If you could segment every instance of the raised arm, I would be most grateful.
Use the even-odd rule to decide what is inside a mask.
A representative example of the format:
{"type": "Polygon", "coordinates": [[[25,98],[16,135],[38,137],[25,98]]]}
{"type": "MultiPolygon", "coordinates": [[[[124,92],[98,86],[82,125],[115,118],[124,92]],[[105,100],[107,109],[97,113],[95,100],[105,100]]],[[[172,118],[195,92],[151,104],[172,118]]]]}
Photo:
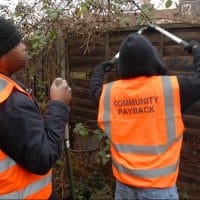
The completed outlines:
{"type": "Polygon", "coordinates": [[[185,111],[197,101],[200,99],[200,46],[197,42],[193,47],[192,49],[193,61],[195,68],[195,70],[193,74],[189,76],[182,75],[178,76],[178,79],[180,87],[181,105],[182,112],[184,112],[185,111]]]}
{"type": "Polygon", "coordinates": [[[95,66],[90,82],[90,97],[91,99],[95,104],[98,107],[100,97],[102,90],[104,79],[104,73],[110,70],[113,66],[113,64],[109,61],[105,61],[100,64],[96,66],[95,66]]]}

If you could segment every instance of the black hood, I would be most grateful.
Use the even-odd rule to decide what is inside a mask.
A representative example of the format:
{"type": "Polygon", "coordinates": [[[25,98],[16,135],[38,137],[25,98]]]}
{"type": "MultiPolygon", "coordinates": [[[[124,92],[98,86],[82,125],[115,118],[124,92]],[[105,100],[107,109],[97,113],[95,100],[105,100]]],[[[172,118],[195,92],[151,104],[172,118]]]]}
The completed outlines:
{"type": "Polygon", "coordinates": [[[130,78],[140,76],[164,75],[168,72],[167,71],[166,64],[165,64],[156,48],[154,47],[148,39],[141,35],[137,33],[131,33],[125,40],[122,44],[120,48],[120,53],[119,60],[117,68],[117,71],[119,78],[130,78]]]}

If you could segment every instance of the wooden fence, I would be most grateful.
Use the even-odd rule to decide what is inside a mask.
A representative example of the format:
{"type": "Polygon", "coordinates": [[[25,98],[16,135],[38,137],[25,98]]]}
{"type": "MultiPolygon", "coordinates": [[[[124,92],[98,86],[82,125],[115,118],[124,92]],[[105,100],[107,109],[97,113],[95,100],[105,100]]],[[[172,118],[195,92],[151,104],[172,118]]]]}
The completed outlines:
{"type": "MultiPolygon", "coordinates": [[[[97,127],[96,123],[97,111],[89,97],[89,82],[94,66],[105,60],[112,58],[117,52],[122,41],[126,38],[129,33],[137,31],[139,27],[137,27],[120,30],[115,30],[96,36],[90,52],[84,55],[83,53],[87,44],[87,38],[67,38],[64,42],[62,41],[58,42],[54,49],[51,49],[52,52],[48,52],[48,57],[43,58],[41,67],[37,66],[36,70],[32,75],[32,79],[28,78],[27,74],[30,73],[30,68],[18,76],[28,85],[33,87],[37,91],[38,87],[37,83],[45,83],[42,88],[42,90],[48,97],[48,88],[52,80],[57,76],[65,77],[69,80],[73,93],[73,98],[71,108],[71,116],[70,121],[72,125],[79,122],[83,122],[88,125],[89,129],[94,129],[97,127]]],[[[178,187],[183,199],[199,199],[200,195],[200,102],[196,102],[183,116],[186,128],[181,156],[180,173],[178,179],[178,187]]],[[[145,35],[159,50],[164,58],[169,67],[168,68],[169,74],[184,74],[188,75],[192,73],[193,69],[192,62],[192,56],[187,53],[182,46],[178,45],[169,39],[158,33],[154,32],[147,32],[145,35]]],[[[196,40],[200,42],[200,26],[191,26],[180,24],[164,26],[165,29],[187,41],[196,40]]],[[[105,81],[112,81],[115,77],[114,72],[105,76],[105,81]]],[[[30,64],[35,65],[36,61],[34,61],[30,64]]]]}

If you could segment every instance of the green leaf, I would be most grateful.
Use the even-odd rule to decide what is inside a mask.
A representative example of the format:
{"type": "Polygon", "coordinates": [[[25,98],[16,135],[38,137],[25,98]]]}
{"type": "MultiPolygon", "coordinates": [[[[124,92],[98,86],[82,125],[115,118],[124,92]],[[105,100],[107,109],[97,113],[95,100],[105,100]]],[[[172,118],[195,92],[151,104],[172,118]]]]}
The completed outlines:
{"type": "Polygon", "coordinates": [[[121,26],[126,26],[130,24],[130,19],[128,18],[122,18],[122,20],[121,18],[119,22],[121,26]]]}
{"type": "Polygon", "coordinates": [[[172,5],[172,0],[167,0],[165,4],[165,7],[168,8],[172,5]]]}
{"type": "Polygon", "coordinates": [[[58,10],[52,8],[48,8],[46,11],[46,13],[50,19],[52,21],[56,20],[57,16],[58,18],[59,12],[60,11],[56,11],[58,10]]]}
{"type": "Polygon", "coordinates": [[[88,136],[89,134],[87,127],[81,123],[77,123],[74,128],[73,131],[73,133],[80,134],[78,135],[84,136],[88,136]]]}
{"type": "Polygon", "coordinates": [[[83,14],[88,12],[88,8],[87,7],[83,7],[82,6],[81,11],[83,14]]]}
{"type": "Polygon", "coordinates": [[[101,150],[98,154],[102,157],[106,157],[106,152],[102,150],[102,152],[101,150]]]}
{"type": "Polygon", "coordinates": [[[136,21],[137,25],[142,25],[143,24],[145,20],[143,15],[141,13],[137,16],[136,21]]]}
{"type": "Polygon", "coordinates": [[[49,18],[52,20],[50,21],[54,21],[58,16],[58,12],[54,12],[50,13],[49,18]]]}
{"type": "Polygon", "coordinates": [[[60,159],[59,158],[56,162],[57,164],[61,166],[62,164],[62,160],[60,159]]]}
{"type": "Polygon", "coordinates": [[[57,39],[58,35],[59,34],[55,31],[51,31],[49,35],[49,38],[52,40],[57,39]]]}
{"type": "Polygon", "coordinates": [[[108,145],[112,144],[111,143],[110,139],[106,139],[106,144],[108,145]]]}
{"type": "Polygon", "coordinates": [[[105,136],[103,132],[99,129],[97,129],[94,131],[93,132],[92,138],[95,140],[100,140],[105,136]]]}
{"type": "Polygon", "coordinates": [[[188,190],[186,186],[184,186],[183,193],[183,199],[185,200],[189,200],[190,199],[188,194],[188,190]]]}
{"type": "Polygon", "coordinates": [[[88,12],[88,3],[86,2],[82,2],[81,5],[81,13],[83,14],[88,12]]]}

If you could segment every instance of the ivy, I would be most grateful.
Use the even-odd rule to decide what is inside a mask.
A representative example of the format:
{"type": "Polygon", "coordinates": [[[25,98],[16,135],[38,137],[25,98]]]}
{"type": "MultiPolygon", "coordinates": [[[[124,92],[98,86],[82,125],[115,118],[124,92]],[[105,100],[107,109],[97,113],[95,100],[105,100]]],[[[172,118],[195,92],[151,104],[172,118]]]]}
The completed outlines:
{"type": "MultiPolygon", "coordinates": [[[[96,161],[99,163],[100,162],[104,165],[108,162],[109,162],[111,158],[110,151],[110,141],[109,139],[105,137],[105,135],[100,129],[96,129],[91,133],[94,140],[101,141],[103,142],[103,145],[101,147],[99,152],[98,153],[99,157],[96,161]]],[[[87,139],[89,136],[89,132],[87,126],[80,122],[76,124],[73,130],[73,133],[78,134],[84,138],[87,139]]]]}
{"type": "Polygon", "coordinates": [[[51,20],[49,21],[54,21],[58,18],[59,14],[63,13],[61,12],[63,11],[58,9],[52,8],[47,8],[46,11],[47,17],[51,20]]]}
{"type": "Polygon", "coordinates": [[[155,16],[155,14],[153,6],[148,4],[143,4],[141,7],[142,12],[139,13],[137,18],[136,22],[138,25],[145,24],[146,20],[146,17],[147,15],[149,19],[153,19],[155,16]],[[145,14],[146,16],[144,16],[145,14]]]}
{"type": "Polygon", "coordinates": [[[173,0],[167,0],[165,3],[165,7],[167,8],[171,7],[173,2],[171,1],[173,0]]]}
{"type": "Polygon", "coordinates": [[[73,128],[73,133],[78,134],[81,136],[86,137],[88,137],[89,133],[87,128],[84,124],[80,123],[77,123],[75,126],[74,130],[73,128]]]}

